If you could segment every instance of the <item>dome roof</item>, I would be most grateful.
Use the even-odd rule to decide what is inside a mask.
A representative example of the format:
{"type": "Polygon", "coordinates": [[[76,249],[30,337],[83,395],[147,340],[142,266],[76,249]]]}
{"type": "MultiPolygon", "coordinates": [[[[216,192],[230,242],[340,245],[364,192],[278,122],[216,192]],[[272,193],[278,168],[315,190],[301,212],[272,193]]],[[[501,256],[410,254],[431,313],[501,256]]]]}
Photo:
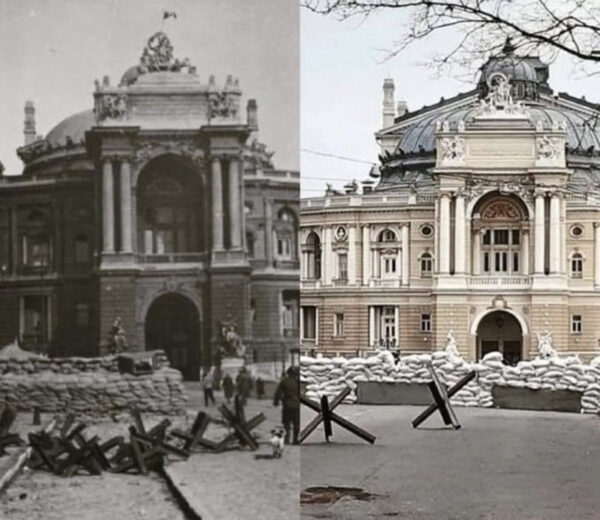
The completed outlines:
{"type": "Polygon", "coordinates": [[[66,145],[68,136],[76,145],[84,140],[86,131],[91,129],[96,123],[94,111],[90,109],[72,115],[66,118],[56,125],[46,136],[45,140],[53,147],[61,147],[66,145]]]}
{"type": "MultiPolygon", "coordinates": [[[[433,153],[435,146],[435,139],[436,121],[447,121],[451,128],[457,128],[459,120],[468,120],[475,116],[478,107],[474,104],[476,94],[461,105],[441,105],[426,113],[404,129],[397,150],[403,153],[433,153]]],[[[549,106],[540,105],[528,106],[531,120],[535,124],[540,120],[546,128],[556,123],[566,122],[567,142],[569,148],[574,148],[586,149],[592,146],[600,150],[600,125],[589,125],[589,115],[568,106],[556,104],[549,106]]]]}

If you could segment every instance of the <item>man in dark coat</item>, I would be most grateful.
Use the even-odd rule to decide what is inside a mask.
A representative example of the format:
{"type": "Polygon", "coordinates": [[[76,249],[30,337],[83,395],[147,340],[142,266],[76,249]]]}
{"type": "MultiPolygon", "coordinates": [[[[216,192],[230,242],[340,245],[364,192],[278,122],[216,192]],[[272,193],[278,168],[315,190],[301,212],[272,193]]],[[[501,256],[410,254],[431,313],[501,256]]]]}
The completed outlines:
{"type": "Polygon", "coordinates": [[[298,438],[300,426],[300,411],[299,388],[299,375],[297,367],[290,367],[287,371],[287,375],[281,380],[276,390],[274,398],[274,405],[277,406],[281,400],[282,406],[282,421],[285,431],[285,443],[289,445],[291,429],[293,432],[293,443],[298,445],[298,438]]]}
{"type": "Polygon", "coordinates": [[[227,404],[229,404],[234,394],[234,384],[232,379],[230,375],[227,373],[224,377],[222,383],[225,399],[226,397],[227,404]]]}

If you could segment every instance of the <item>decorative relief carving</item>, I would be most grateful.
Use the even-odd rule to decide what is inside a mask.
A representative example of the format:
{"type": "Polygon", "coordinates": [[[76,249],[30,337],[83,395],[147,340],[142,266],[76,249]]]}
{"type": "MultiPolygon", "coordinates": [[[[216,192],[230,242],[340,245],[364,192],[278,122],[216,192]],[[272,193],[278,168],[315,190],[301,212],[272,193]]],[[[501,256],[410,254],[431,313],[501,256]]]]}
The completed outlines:
{"type": "Polygon", "coordinates": [[[498,200],[493,202],[484,208],[481,217],[486,220],[517,220],[521,218],[520,211],[511,203],[507,201],[502,201],[498,200]]]}
{"type": "Polygon", "coordinates": [[[558,145],[559,147],[558,139],[544,135],[537,138],[536,142],[537,160],[549,160],[553,161],[558,159],[559,155],[558,145]]]}
{"type": "Polygon", "coordinates": [[[137,163],[142,163],[161,153],[174,153],[187,158],[199,167],[205,167],[205,162],[204,151],[194,143],[188,141],[160,140],[145,140],[138,142],[135,146],[135,150],[131,161],[137,163]]]}
{"type": "Polygon", "coordinates": [[[239,93],[223,92],[215,92],[210,94],[209,105],[210,118],[219,117],[237,117],[239,110],[239,93]]]}
{"type": "Polygon", "coordinates": [[[112,119],[121,120],[127,117],[127,94],[106,94],[101,97],[99,118],[100,120],[107,119],[112,119]]]}
{"type": "Polygon", "coordinates": [[[442,163],[461,163],[464,161],[465,155],[464,139],[457,136],[445,137],[440,140],[440,148],[442,153],[441,160],[442,163]]]}

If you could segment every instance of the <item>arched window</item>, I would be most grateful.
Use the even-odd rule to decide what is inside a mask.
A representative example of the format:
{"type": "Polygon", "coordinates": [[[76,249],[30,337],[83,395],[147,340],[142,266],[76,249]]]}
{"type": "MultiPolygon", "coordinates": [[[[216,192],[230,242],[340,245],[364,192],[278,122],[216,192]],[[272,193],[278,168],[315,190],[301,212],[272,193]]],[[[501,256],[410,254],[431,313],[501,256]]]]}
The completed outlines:
{"type": "Polygon", "coordinates": [[[397,241],[396,235],[393,230],[389,229],[385,229],[379,234],[378,241],[379,242],[386,242],[384,243],[395,242],[397,241]]]}
{"type": "Polygon", "coordinates": [[[582,278],[583,274],[583,256],[579,253],[574,253],[571,257],[571,278],[582,278]]]}
{"type": "Polygon", "coordinates": [[[46,268],[52,263],[52,238],[49,212],[49,208],[37,208],[28,211],[23,215],[19,227],[21,246],[21,263],[23,267],[42,268],[46,268]]]}
{"type": "Polygon", "coordinates": [[[187,164],[171,156],[161,156],[153,161],[142,171],[138,185],[138,240],[140,252],[149,255],[159,255],[171,253],[185,253],[201,251],[203,246],[203,226],[199,224],[202,213],[202,198],[199,188],[197,178],[187,164]]]}
{"type": "Polygon", "coordinates": [[[307,279],[317,280],[321,278],[321,243],[319,237],[315,232],[311,232],[308,236],[305,244],[303,248],[305,255],[305,275],[307,279]]]}
{"type": "Polygon", "coordinates": [[[433,271],[433,260],[432,255],[428,252],[426,252],[421,255],[420,260],[420,272],[422,278],[431,278],[433,271]]]}
{"type": "Polygon", "coordinates": [[[400,251],[397,241],[397,236],[393,230],[387,228],[379,233],[377,240],[376,252],[378,259],[378,264],[376,274],[379,278],[390,279],[397,279],[400,272],[400,259],[399,255],[400,251]]]}
{"type": "Polygon", "coordinates": [[[487,275],[511,275],[523,273],[522,258],[522,225],[523,218],[521,210],[514,202],[503,197],[502,199],[494,199],[482,208],[480,218],[481,229],[475,238],[477,248],[474,252],[474,264],[480,271],[487,275]]]}
{"type": "Polygon", "coordinates": [[[275,226],[275,236],[276,240],[275,249],[277,258],[283,260],[297,260],[297,219],[295,214],[289,207],[284,207],[278,211],[278,217],[275,226]]]}

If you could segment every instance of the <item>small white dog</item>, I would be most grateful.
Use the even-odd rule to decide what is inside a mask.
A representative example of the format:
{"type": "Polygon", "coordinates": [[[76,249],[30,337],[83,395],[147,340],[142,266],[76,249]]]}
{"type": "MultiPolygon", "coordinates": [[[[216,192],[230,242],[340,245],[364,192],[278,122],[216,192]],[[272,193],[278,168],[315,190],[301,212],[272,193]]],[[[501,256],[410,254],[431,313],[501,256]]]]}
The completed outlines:
{"type": "Polygon", "coordinates": [[[276,427],[271,430],[271,435],[270,442],[273,452],[273,458],[281,458],[283,453],[284,445],[284,440],[285,432],[282,427],[276,427]]]}

